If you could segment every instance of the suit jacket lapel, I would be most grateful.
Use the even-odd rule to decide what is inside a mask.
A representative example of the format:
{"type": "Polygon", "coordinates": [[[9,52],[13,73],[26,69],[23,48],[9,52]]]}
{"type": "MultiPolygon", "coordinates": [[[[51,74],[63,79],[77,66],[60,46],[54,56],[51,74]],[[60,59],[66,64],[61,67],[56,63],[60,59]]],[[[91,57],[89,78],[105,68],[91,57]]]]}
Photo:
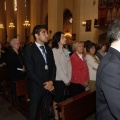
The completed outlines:
{"type": "Polygon", "coordinates": [[[37,58],[41,60],[40,62],[44,63],[45,65],[45,61],[41,52],[38,48],[34,42],[33,44],[34,48],[33,46],[34,55],[36,56],[36,60],[37,58]]]}

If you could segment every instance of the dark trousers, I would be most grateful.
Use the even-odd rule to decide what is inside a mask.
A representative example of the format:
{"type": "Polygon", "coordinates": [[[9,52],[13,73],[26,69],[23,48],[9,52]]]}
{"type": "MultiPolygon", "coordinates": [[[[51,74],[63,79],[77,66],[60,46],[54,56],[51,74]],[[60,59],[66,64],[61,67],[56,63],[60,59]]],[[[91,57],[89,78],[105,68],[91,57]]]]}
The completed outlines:
{"type": "Polygon", "coordinates": [[[72,97],[81,93],[85,91],[85,87],[80,84],[75,83],[71,83],[70,88],[70,93],[71,97],[72,97]]]}
{"type": "Polygon", "coordinates": [[[45,109],[46,100],[48,96],[49,94],[50,96],[49,92],[44,89],[42,92],[37,91],[31,94],[30,95],[30,104],[29,113],[28,120],[37,120],[37,114],[41,116],[41,119],[39,120],[49,120],[50,119],[49,116],[46,115],[46,107],[45,109]],[[40,113],[38,113],[38,112],[40,108],[40,113]]]}
{"type": "Polygon", "coordinates": [[[55,92],[56,94],[54,98],[54,101],[57,103],[63,101],[68,98],[69,98],[69,92],[70,94],[69,90],[69,86],[66,86],[64,82],[62,81],[54,81],[55,92]]]}

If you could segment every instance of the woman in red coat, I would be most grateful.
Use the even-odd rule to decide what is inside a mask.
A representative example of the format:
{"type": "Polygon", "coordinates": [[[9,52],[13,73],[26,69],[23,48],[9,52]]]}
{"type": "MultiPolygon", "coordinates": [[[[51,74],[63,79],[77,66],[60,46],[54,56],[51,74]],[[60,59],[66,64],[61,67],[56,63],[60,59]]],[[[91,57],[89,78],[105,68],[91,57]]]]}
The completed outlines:
{"type": "Polygon", "coordinates": [[[84,42],[78,41],[74,43],[73,44],[73,50],[74,52],[71,57],[72,71],[71,87],[71,96],[74,96],[85,91],[85,87],[88,85],[89,79],[89,74],[88,67],[86,62],[86,58],[84,52],[84,42]]]}

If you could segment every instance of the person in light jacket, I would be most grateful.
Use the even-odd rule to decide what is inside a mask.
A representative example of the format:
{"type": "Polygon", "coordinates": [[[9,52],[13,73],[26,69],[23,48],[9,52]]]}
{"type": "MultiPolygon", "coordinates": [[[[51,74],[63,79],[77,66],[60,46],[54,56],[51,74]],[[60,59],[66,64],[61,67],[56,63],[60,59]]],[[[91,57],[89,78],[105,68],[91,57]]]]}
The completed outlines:
{"type": "Polygon", "coordinates": [[[96,73],[100,62],[99,59],[95,54],[96,50],[96,46],[95,43],[91,42],[92,43],[89,43],[86,47],[87,54],[86,55],[87,63],[89,71],[90,80],[89,85],[89,89],[95,89],[96,87],[96,73]]]}
{"type": "Polygon", "coordinates": [[[66,96],[65,94],[66,92],[66,87],[70,85],[71,75],[71,64],[69,55],[69,51],[67,49],[66,50],[64,46],[66,43],[66,39],[63,32],[56,32],[53,37],[53,45],[52,43],[53,47],[53,52],[56,68],[56,78],[54,84],[56,95],[54,99],[53,107],[54,107],[55,116],[55,120],[58,120],[59,119],[58,115],[58,111],[56,109],[56,104],[59,102],[63,101],[66,96]]]}

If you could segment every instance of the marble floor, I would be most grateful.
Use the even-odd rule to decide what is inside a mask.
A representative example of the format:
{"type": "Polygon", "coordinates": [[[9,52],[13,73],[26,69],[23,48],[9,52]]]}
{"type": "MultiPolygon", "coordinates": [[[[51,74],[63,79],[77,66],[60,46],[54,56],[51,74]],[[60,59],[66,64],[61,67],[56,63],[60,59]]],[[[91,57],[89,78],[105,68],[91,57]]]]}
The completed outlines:
{"type": "Polygon", "coordinates": [[[16,110],[16,111],[11,112],[8,108],[10,105],[6,100],[1,97],[0,98],[0,120],[27,120],[20,112],[16,110]]]}
{"type": "MultiPolygon", "coordinates": [[[[0,120],[27,120],[27,119],[21,112],[16,110],[12,112],[7,108],[11,106],[4,98],[0,96],[0,120]]],[[[95,114],[94,114],[90,116],[86,119],[84,120],[97,120],[95,118],[95,114]]]]}

